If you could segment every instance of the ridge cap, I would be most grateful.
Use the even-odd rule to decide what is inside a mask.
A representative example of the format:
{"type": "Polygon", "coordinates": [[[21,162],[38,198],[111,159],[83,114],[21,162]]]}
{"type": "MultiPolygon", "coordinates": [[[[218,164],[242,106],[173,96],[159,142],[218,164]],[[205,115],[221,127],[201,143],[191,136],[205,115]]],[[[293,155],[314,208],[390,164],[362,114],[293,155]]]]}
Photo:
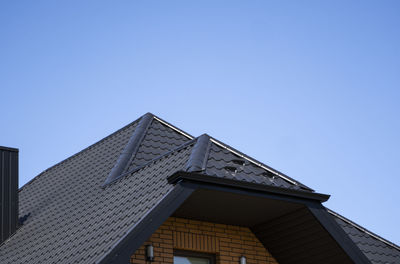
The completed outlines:
{"type": "Polygon", "coordinates": [[[202,135],[196,138],[196,142],[192,150],[189,158],[186,164],[186,166],[185,171],[190,172],[198,172],[203,171],[205,170],[211,143],[210,138],[211,137],[206,134],[202,134],[202,135]]]}
{"type": "Polygon", "coordinates": [[[18,189],[18,192],[22,192],[21,191],[43,175],[44,174],[54,168],[68,161],[77,156],[90,149],[104,141],[114,135],[135,124],[139,122],[142,117],[138,118],[119,129],[102,138],[94,143],[73,154],[51,166],[42,171],[33,178],[27,182],[22,186],[18,189]]]}
{"type": "Polygon", "coordinates": [[[186,137],[191,140],[195,138],[195,137],[189,134],[175,126],[166,121],[162,119],[157,116],[150,113],[146,113],[152,115],[154,119],[161,123],[163,125],[168,127],[178,133],[186,137]]]}
{"type": "Polygon", "coordinates": [[[126,170],[132,160],[136,155],[140,145],[142,142],[154,118],[154,117],[151,113],[147,113],[142,116],[138,124],[132,134],[129,140],[125,146],[116,162],[110,172],[108,176],[103,185],[104,186],[114,181],[122,176],[126,170]]]}

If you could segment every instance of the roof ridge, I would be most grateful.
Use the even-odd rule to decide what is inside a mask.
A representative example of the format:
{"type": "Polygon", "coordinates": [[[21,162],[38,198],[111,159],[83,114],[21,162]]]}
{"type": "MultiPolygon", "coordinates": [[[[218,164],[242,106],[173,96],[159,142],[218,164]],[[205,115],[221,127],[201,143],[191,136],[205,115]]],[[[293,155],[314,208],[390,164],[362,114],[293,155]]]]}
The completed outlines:
{"type": "MultiPolygon", "coordinates": [[[[187,133],[173,125],[162,119],[157,116],[152,114],[154,119],[155,119],[164,125],[179,133],[188,138],[191,140],[195,138],[195,137],[187,133]]],[[[150,112],[149,114],[151,114],[150,112]]]]}
{"type": "Polygon", "coordinates": [[[205,170],[207,161],[208,153],[209,155],[210,147],[211,143],[210,138],[207,134],[203,134],[197,138],[196,137],[197,141],[191,152],[191,154],[187,162],[185,170],[188,172],[199,172],[205,170]]]}
{"type": "Polygon", "coordinates": [[[150,113],[146,113],[146,114],[142,116],[137,126],[133,132],[128,142],[125,147],[121,153],[114,166],[111,170],[108,176],[103,185],[106,185],[115,180],[119,178],[126,171],[127,167],[134,157],[135,157],[140,145],[145,137],[146,133],[152,122],[154,116],[150,113]]]}
{"type": "Polygon", "coordinates": [[[187,141],[179,146],[178,146],[175,148],[149,161],[142,165],[136,167],[121,174],[120,177],[117,178],[107,184],[104,184],[102,187],[104,188],[120,179],[124,178],[126,176],[136,172],[150,165],[156,161],[163,158],[190,145],[198,139],[196,138],[193,139],[188,141],[187,141]]]}
{"type": "Polygon", "coordinates": [[[210,137],[210,141],[218,146],[219,146],[242,158],[257,166],[270,172],[286,181],[298,186],[302,187],[302,188],[313,192],[315,191],[311,188],[286,175],[279,171],[275,169],[274,169],[267,165],[243,153],[218,140],[212,137],[210,137]]]}
{"type": "Polygon", "coordinates": [[[107,136],[90,145],[74,154],[49,167],[43,171],[41,172],[29,181],[19,188],[19,192],[23,190],[25,187],[29,185],[42,175],[52,169],[66,162],[75,157],[99,144],[118,133],[131,126],[138,122],[143,117],[140,117],[135,120],[131,122],[119,129],[113,132],[107,136]]]}
{"type": "Polygon", "coordinates": [[[384,238],[365,228],[361,226],[349,219],[334,211],[330,209],[325,207],[328,212],[329,213],[334,216],[351,225],[360,231],[365,233],[382,242],[389,246],[390,246],[400,251],[400,246],[399,246],[392,242],[384,238]]]}
{"type": "MultiPolygon", "coordinates": [[[[158,121],[161,125],[173,130],[173,131],[186,137],[193,141],[193,136],[190,135],[178,128],[165,121],[160,118],[149,112],[141,116],[139,123],[133,132],[128,142],[125,147],[121,153],[114,166],[111,170],[108,176],[103,184],[103,187],[108,184],[129,173],[134,170],[142,167],[141,165],[130,170],[129,169],[130,165],[135,158],[139,149],[146,137],[149,129],[153,123],[153,119],[154,120],[158,121]]],[[[164,155],[160,155],[160,156],[153,159],[153,160],[163,156],[164,155]]],[[[147,161],[143,166],[148,163],[147,161]]],[[[169,153],[170,151],[166,152],[169,153]]],[[[151,162],[152,160],[148,161],[151,162]]]]}

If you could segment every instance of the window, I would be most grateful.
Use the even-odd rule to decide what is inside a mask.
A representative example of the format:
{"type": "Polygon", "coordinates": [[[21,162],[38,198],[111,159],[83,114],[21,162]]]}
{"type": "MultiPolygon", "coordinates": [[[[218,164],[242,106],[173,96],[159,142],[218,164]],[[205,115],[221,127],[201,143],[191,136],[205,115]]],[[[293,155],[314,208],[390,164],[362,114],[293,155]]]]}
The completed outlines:
{"type": "Polygon", "coordinates": [[[215,256],[211,254],[200,253],[196,252],[187,251],[175,250],[174,253],[174,264],[215,264],[215,256]]]}

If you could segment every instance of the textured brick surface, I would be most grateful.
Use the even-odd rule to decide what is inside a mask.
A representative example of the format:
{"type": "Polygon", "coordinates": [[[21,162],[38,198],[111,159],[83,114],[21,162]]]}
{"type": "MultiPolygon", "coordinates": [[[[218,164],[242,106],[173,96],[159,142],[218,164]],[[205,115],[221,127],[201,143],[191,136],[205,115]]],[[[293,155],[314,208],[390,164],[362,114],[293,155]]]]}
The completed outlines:
{"type": "Polygon", "coordinates": [[[173,255],[174,249],[215,254],[216,258],[218,264],[239,263],[240,256],[246,256],[248,264],[274,264],[278,263],[270,253],[264,247],[251,231],[247,227],[243,227],[221,224],[170,217],[131,257],[131,263],[145,264],[145,245],[152,244],[154,248],[155,260],[154,264],[168,263],[173,264],[173,255]]]}

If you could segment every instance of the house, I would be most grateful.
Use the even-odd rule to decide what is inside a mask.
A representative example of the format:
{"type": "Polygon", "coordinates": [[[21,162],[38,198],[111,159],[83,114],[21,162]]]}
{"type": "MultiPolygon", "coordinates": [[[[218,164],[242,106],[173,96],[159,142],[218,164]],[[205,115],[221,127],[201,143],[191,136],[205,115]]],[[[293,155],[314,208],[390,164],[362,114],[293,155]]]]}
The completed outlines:
{"type": "Polygon", "coordinates": [[[0,263],[119,263],[250,263],[286,264],[291,263],[400,263],[400,248],[323,206],[329,195],[322,194],[276,170],[205,134],[198,137],[194,137],[149,113],[130,124],[74,155],[46,170],[18,190],[17,186],[18,168],[18,150],[2,147],[0,151],[1,157],[1,210],[0,263]]]}

